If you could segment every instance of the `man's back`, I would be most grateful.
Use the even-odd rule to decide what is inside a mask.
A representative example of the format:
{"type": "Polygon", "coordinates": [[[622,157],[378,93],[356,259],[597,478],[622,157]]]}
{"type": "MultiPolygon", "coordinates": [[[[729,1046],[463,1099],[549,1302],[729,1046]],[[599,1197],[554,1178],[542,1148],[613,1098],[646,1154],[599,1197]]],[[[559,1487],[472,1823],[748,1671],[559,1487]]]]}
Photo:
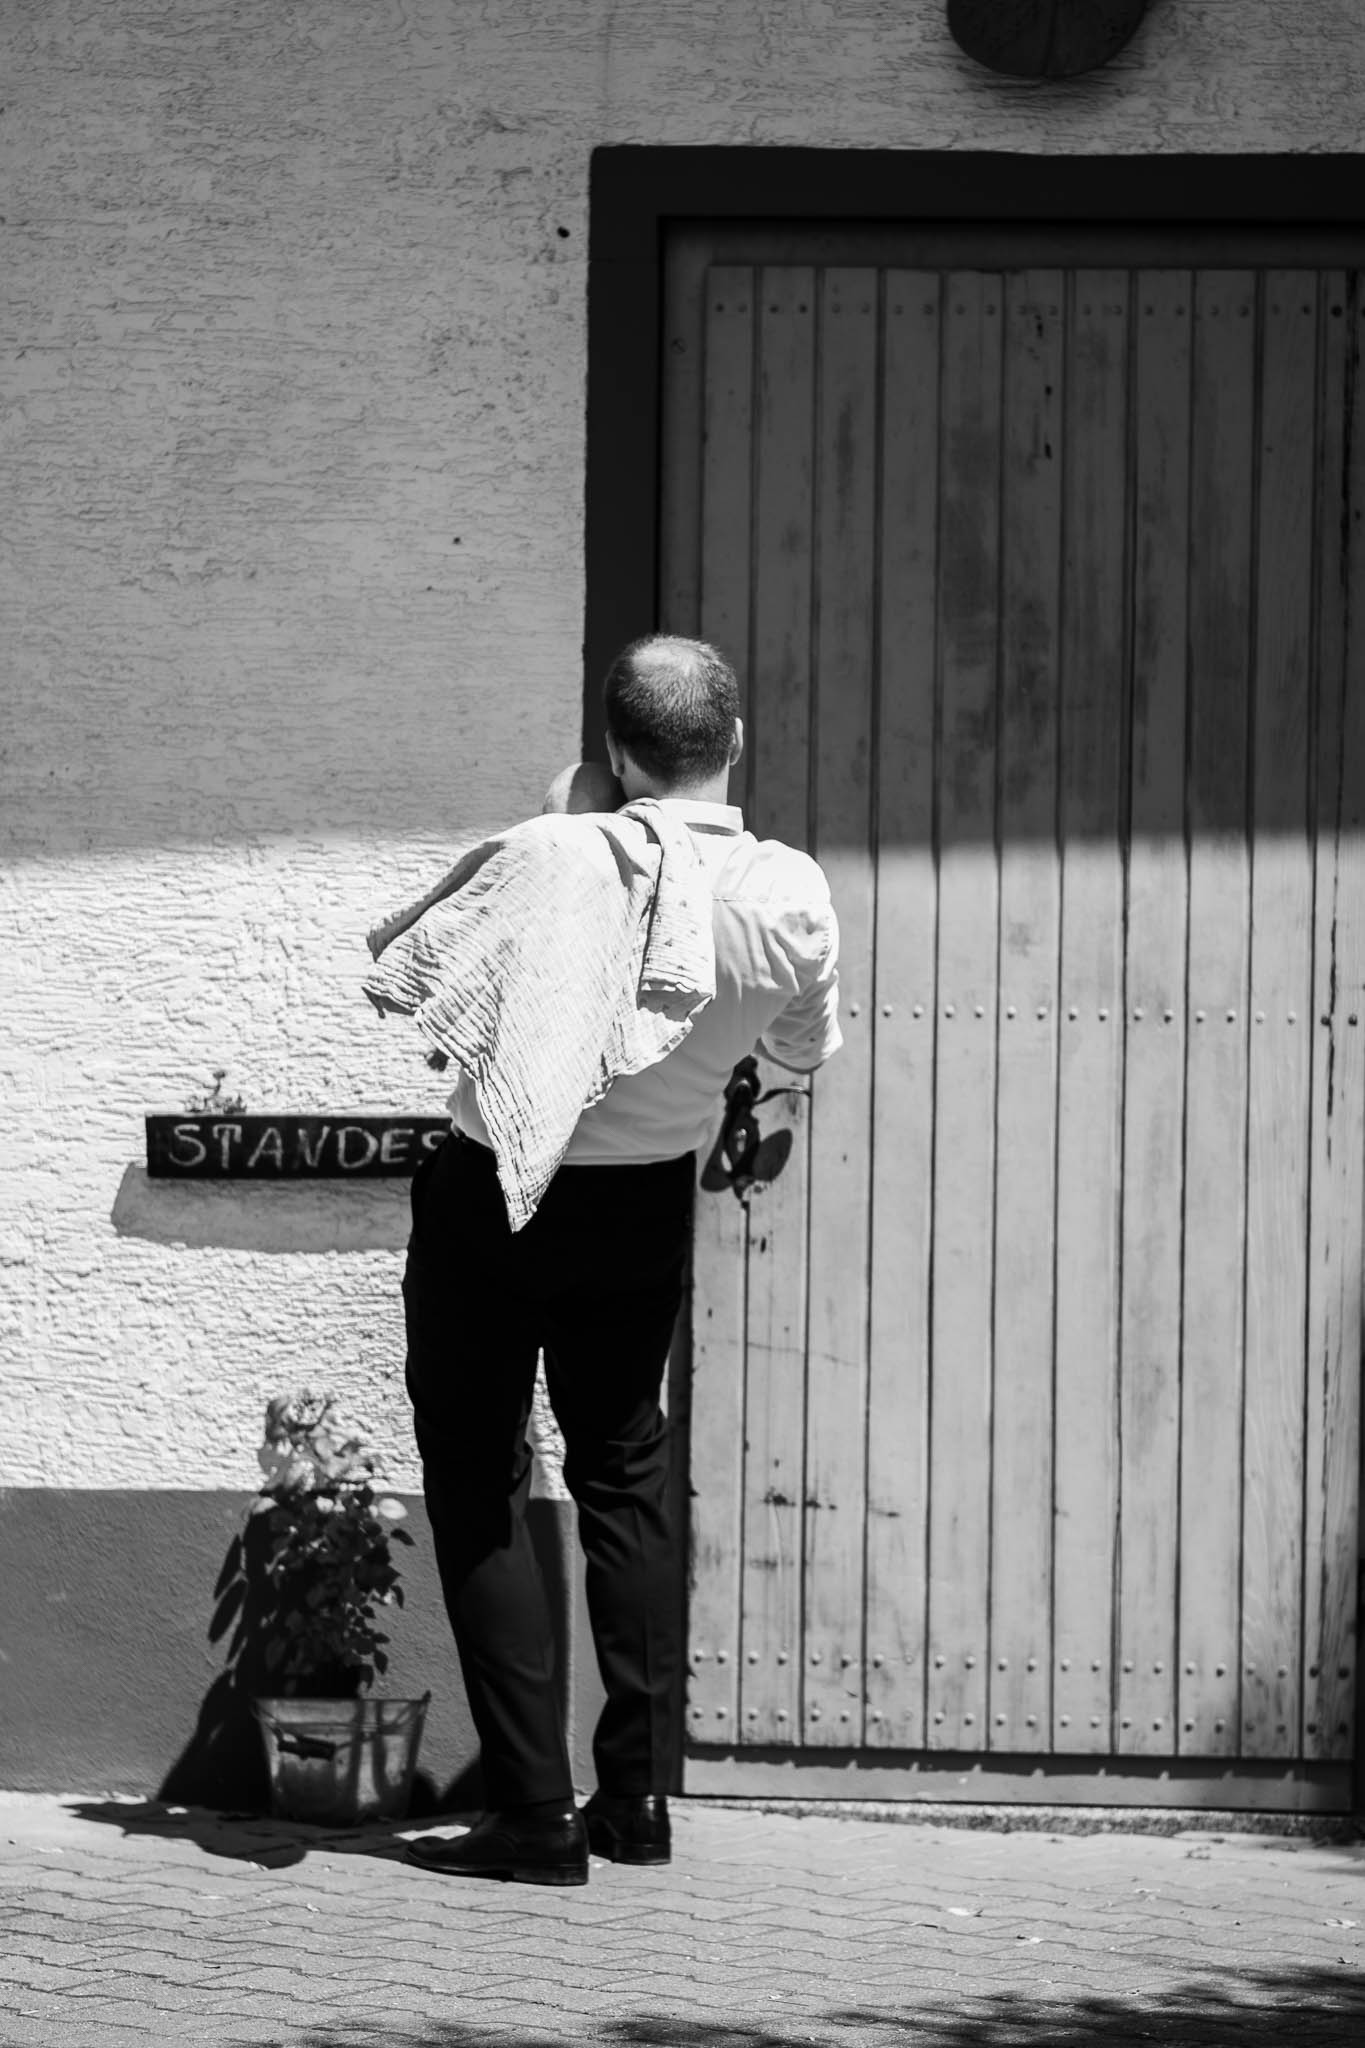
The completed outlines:
{"type": "MultiPolygon", "coordinates": [[[[663,800],[686,821],[715,891],[716,993],[675,1051],[641,1073],[619,1077],[599,1102],[584,1110],[565,1156],[566,1165],[649,1163],[695,1150],[712,1138],[718,1107],[734,1065],[761,1044],[771,1057],[800,1072],[816,1068],[842,1043],[837,1022],[837,928],[824,875],[810,857],[776,840],[759,841],[743,829],[741,813],[734,807],[679,798],[663,800]]],[[[462,1079],[449,1099],[453,1121],[467,1136],[488,1143],[470,1082],[462,1079]]]]}
{"type": "MultiPolygon", "coordinates": [[[[615,1076],[598,1102],[575,1087],[567,1155],[523,1229],[512,1226],[493,1151],[453,1136],[417,1170],[404,1290],[410,1392],[441,1579],[480,1742],[489,1811],[464,1837],[413,1842],[406,1853],[429,1870],[538,1883],[581,1884],[589,1879],[588,1848],[619,1863],[664,1863],[671,1854],[666,1794],[675,1770],[683,1652],[678,1540],[670,1523],[670,1425],[659,1398],[687,1281],[699,1150],[713,1134],[730,1071],[758,1045],[795,1070],[811,1070],[837,1047],[837,931],[823,874],[804,853],[750,836],[725,797],[744,743],[737,676],[718,650],[702,642],[655,634],[622,650],[603,684],[609,768],[627,808],[649,804],[676,866],[670,904],[661,873],[637,929],[657,955],[647,993],[688,1028],[652,1063],[638,1034],[602,1071],[615,1076]],[[575,1809],[546,1593],[524,1515],[533,1464],[525,1435],[539,1363],[566,1446],[564,1478],[577,1503],[589,1614],[606,1699],[592,1739],[597,1789],[581,1816],[575,1809]]],[[[507,939],[518,955],[541,1058],[522,1077],[540,1087],[557,1058],[559,1029],[581,1042],[591,979],[578,972],[579,921],[595,915],[570,866],[560,873],[551,929],[521,921],[507,939]]],[[[643,982],[633,951],[613,981],[619,1019],[638,1020],[643,982]]],[[[472,1087],[464,1083],[451,1102],[460,1130],[480,1138],[472,1087]]],[[[581,792],[576,771],[555,799],[566,809],[581,792]]]]}

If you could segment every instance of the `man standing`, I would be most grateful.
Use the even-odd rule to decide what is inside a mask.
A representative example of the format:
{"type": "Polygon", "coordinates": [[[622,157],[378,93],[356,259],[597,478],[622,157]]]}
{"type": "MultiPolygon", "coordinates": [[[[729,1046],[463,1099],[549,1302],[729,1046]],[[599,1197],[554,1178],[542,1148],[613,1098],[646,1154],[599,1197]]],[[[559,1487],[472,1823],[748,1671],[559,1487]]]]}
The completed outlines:
{"type": "Polygon", "coordinates": [[[716,992],[678,1046],[644,1071],[620,1076],[579,1119],[563,1163],[525,1228],[510,1229],[490,1143],[467,1075],[451,1095],[452,1135],[414,1176],[412,1233],[404,1282],[408,1345],[407,1376],[441,1581],[481,1747],[488,1811],[466,1835],[411,1843],[409,1859],[441,1872],[565,1885],[587,1881],[589,1850],[625,1863],[669,1860],[667,1805],[682,1654],[675,1604],[674,1539],[666,1513],[668,1442],[660,1391],[686,1275],[698,1147],[710,1141],[730,1071],[756,1047],[794,1071],[813,1071],[837,1048],[837,926],[823,873],[811,858],[777,841],[756,842],[727,800],[728,775],[744,744],[734,673],[712,646],[659,634],[631,644],[615,661],[604,685],[608,754],[627,801],[653,797],[686,824],[713,890],[716,992]],[[589,1614],[607,1699],[593,1741],[598,1790],[578,1813],[558,1703],[550,1612],[524,1519],[533,1462],[525,1436],[540,1351],[551,1401],[566,1444],[564,1479],[577,1505],[589,1614]]]}

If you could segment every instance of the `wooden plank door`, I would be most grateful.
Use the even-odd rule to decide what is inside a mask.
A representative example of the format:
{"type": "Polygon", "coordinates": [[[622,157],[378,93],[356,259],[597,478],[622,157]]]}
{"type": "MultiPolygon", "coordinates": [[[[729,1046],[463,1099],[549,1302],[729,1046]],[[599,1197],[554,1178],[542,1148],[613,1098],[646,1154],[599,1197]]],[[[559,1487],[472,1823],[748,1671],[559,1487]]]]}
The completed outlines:
{"type": "Polygon", "coordinates": [[[985,246],[948,232],[699,230],[676,239],[666,308],[662,623],[718,641],[742,671],[749,742],[740,794],[753,829],[812,849],[828,871],[841,922],[845,1048],[811,1084],[766,1068],[764,1118],[794,1132],[788,1168],[750,1201],[701,1196],[693,1312],[689,1745],[697,1760],[878,1758],[891,1770],[958,1758],[1207,1762],[1210,1771],[1288,1764],[1284,1785],[1352,1756],[1365,1076],[1365,724],[1358,670],[1364,555],[1360,436],[1350,437],[1365,310],[1357,271],[1264,248],[1057,235],[985,246]]]}

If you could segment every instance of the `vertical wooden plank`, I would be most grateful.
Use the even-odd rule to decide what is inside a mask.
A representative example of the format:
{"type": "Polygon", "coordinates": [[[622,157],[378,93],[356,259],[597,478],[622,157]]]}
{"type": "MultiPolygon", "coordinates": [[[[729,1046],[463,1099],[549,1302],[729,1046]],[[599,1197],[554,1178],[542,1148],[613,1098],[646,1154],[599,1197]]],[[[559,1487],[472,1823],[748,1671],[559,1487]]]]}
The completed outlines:
{"type": "MultiPolygon", "coordinates": [[[[764,1134],[786,1127],[793,1132],[793,1150],[780,1178],[751,1197],[748,1264],[741,1740],[793,1744],[800,1740],[803,1459],[805,1420],[809,1083],[766,1104],[760,1114],[764,1134]]],[[[772,266],[759,272],[752,679],[748,736],[750,780],[747,821],[755,832],[804,847],[808,841],[808,776],[810,743],[815,277],[811,269],[772,266]]],[[[768,1061],[759,1061],[764,1088],[791,1089],[799,1078],[768,1061]]]]}
{"type": "Polygon", "coordinates": [[[933,845],[940,283],[937,273],[890,270],[885,279],[877,796],[874,1091],[868,1449],[866,1743],[872,1747],[920,1748],[926,1738],[924,1709],[928,1479],[929,1269],[932,1217],[934,971],[936,882],[933,845]]]}
{"type": "Polygon", "coordinates": [[[1306,1425],[1305,1618],[1302,1752],[1309,1759],[1343,1759],[1352,1755],[1355,1691],[1362,1286],[1362,1123],[1365,1113],[1365,690],[1361,686],[1361,628],[1365,610],[1365,435],[1361,422],[1361,359],[1365,349],[1365,296],[1357,273],[1326,275],[1321,420],[1319,714],[1317,761],[1309,1309],[1306,1425]]]}
{"type": "Polygon", "coordinates": [[[1120,1415],[1120,1542],[1116,1750],[1122,1754],[1171,1754],[1175,1747],[1181,1292],[1181,1217],[1185,1042],[1186,865],[1184,827],[1190,389],[1192,278],[1187,271],[1140,272],[1135,281],[1133,431],[1134,436],[1133,649],[1126,993],[1120,1415]]]}
{"type": "Polygon", "coordinates": [[[878,281],[874,270],[830,268],[821,277],[819,329],[814,758],[815,849],[829,880],[840,923],[841,1012],[845,1046],[812,1085],[805,1552],[804,1739],[808,1745],[858,1745],[862,1737],[864,1548],[871,1101],[871,1030],[873,883],[870,810],[875,638],[874,574],[877,460],[878,281]]]}
{"type": "Polygon", "coordinates": [[[1063,640],[1059,755],[1063,871],[1058,1121],[1053,1748],[1103,1753],[1111,1744],[1112,1633],[1117,1501],[1118,1248],[1123,1040],[1123,809],[1121,785],[1126,717],[1125,680],[1128,281],[1124,272],[1076,272],[1068,312],[1063,640]]]}
{"type": "Polygon", "coordinates": [[[944,279],[940,446],[939,643],[939,910],[937,980],[929,1570],[928,1747],[970,1750],[985,1747],[987,1699],[991,1362],[997,910],[995,835],[1002,281],[998,276],[956,271],[944,279]]]}
{"type": "Polygon", "coordinates": [[[1000,750],[999,778],[1000,907],[995,1245],[989,1736],[992,1749],[1036,1752],[1048,1746],[1051,1650],[1054,1199],[1056,1080],[1056,993],[1060,874],[1057,844],[1057,694],[1062,488],[1063,274],[1038,270],[1006,280],[1004,388],[1000,750]]]}
{"type": "Polygon", "coordinates": [[[1253,692],[1251,973],[1248,1119],[1243,1524],[1241,1755],[1292,1757],[1298,1749],[1301,1683],[1303,1458],[1309,1115],[1309,1075],[1313,878],[1307,807],[1317,358],[1317,277],[1309,272],[1269,272],[1261,280],[1261,386],[1253,692]]]}
{"type": "Polygon", "coordinates": [[[704,373],[708,299],[703,251],[681,236],[668,249],[665,271],[665,339],[661,383],[660,630],[696,635],[700,604],[704,373]]]}
{"type": "Polygon", "coordinates": [[[1192,420],[1188,814],[1189,844],[1189,1009],[1186,1106],[1182,1430],[1179,1748],[1186,1755],[1227,1755],[1237,1751],[1240,1617],[1249,873],[1246,804],[1254,422],[1255,277],[1236,271],[1196,272],[1192,420]]]}
{"type": "MultiPolygon", "coordinates": [[[[732,1195],[698,1192],[693,1259],[693,1379],[688,1734],[695,1741],[733,1743],[739,1734],[738,1695],[744,1393],[746,1213],[732,1195]]],[[[706,276],[706,294],[699,628],[747,673],[751,496],[753,276],[747,267],[715,267],[706,276]]]]}

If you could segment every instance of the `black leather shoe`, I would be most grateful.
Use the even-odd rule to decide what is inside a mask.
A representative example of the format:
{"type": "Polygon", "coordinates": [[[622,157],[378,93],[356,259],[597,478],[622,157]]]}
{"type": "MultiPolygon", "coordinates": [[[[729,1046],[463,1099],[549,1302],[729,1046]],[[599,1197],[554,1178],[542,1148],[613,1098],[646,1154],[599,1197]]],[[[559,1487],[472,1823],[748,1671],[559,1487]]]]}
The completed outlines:
{"type": "Polygon", "coordinates": [[[588,1881],[588,1835],[582,1816],[571,1804],[559,1813],[540,1815],[494,1812],[485,1815],[465,1834],[454,1839],[436,1835],[422,1836],[407,1844],[405,1859],[423,1868],[445,1874],[549,1885],[580,1885],[588,1881]]]}
{"type": "Polygon", "coordinates": [[[666,1798],[658,1795],[618,1796],[595,1792],[582,1810],[591,1852],[612,1861],[633,1864],[665,1864],[671,1859],[671,1831],[666,1798]]]}

